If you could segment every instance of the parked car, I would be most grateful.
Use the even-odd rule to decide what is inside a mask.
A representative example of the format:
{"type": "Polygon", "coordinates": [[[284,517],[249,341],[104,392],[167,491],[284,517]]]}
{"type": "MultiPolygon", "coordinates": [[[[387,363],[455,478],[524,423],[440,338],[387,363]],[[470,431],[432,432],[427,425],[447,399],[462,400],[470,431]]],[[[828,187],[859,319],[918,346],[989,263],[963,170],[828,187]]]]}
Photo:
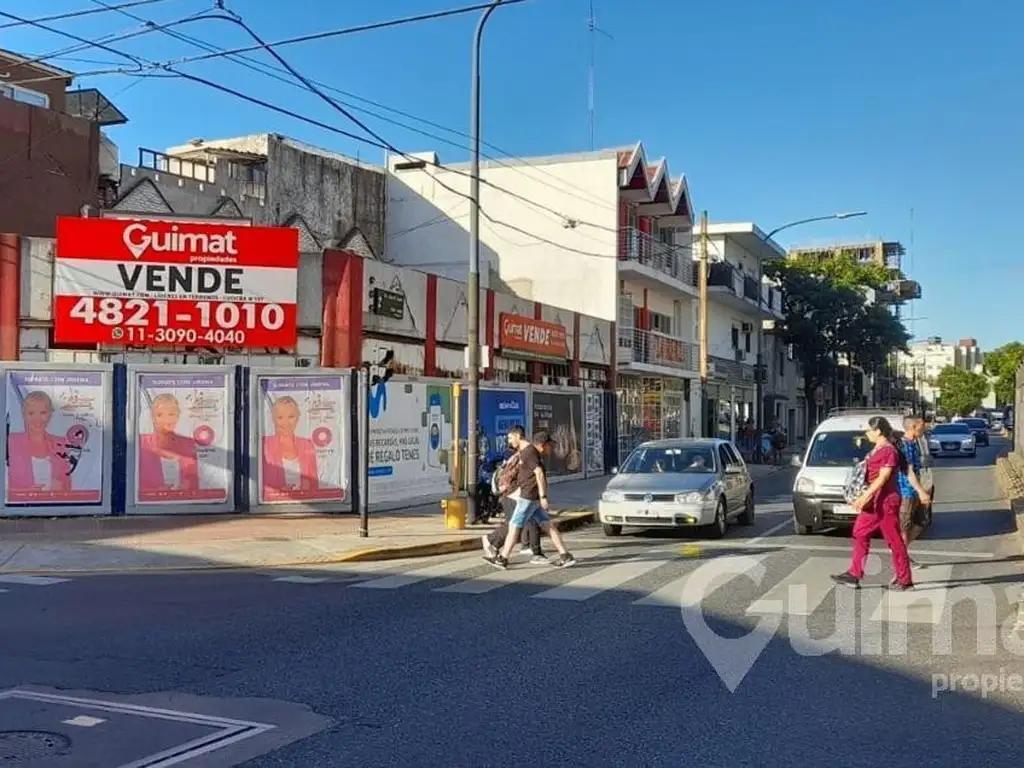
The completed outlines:
{"type": "Polygon", "coordinates": [[[955,422],[946,424],[935,424],[928,434],[928,449],[931,456],[936,457],[976,457],[976,442],[974,434],[969,425],[963,422],[955,422]]]}
{"type": "Polygon", "coordinates": [[[968,426],[975,438],[975,442],[977,446],[989,446],[989,425],[986,419],[974,417],[955,418],[953,423],[962,423],[968,426]]]}
{"type": "MultiPolygon", "coordinates": [[[[796,535],[807,535],[827,529],[851,528],[858,513],[845,500],[845,487],[851,468],[865,457],[873,446],[866,435],[869,419],[876,416],[885,417],[897,430],[901,425],[904,413],[865,409],[848,409],[820,423],[814,432],[803,457],[794,457],[793,464],[799,468],[793,487],[793,524],[796,535]]],[[[918,441],[923,465],[920,482],[930,494],[935,492],[928,446],[923,437],[918,441]]]]}
{"type": "Polygon", "coordinates": [[[746,526],[753,525],[755,517],[754,485],[739,451],[728,441],[717,439],[672,439],[643,443],[633,450],[608,484],[599,503],[599,518],[606,536],[619,536],[624,526],[647,528],[702,528],[715,538],[723,538],[732,519],[746,526]]]}

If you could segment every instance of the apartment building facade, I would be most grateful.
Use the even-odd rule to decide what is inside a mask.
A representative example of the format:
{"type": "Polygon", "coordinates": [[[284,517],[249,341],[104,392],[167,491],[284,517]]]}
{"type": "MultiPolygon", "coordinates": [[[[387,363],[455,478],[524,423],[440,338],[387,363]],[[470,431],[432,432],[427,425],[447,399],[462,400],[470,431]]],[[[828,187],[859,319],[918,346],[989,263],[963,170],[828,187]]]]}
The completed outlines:
{"type": "MultiPolygon", "coordinates": [[[[898,373],[906,389],[916,390],[917,397],[933,407],[941,396],[941,390],[935,383],[943,368],[952,367],[977,373],[983,373],[984,355],[975,338],[960,338],[956,343],[944,341],[940,336],[927,338],[910,344],[907,353],[899,353],[897,359],[898,373]]],[[[994,408],[994,395],[991,402],[994,408]]]]}
{"type": "MultiPolygon", "coordinates": [[[[615,323],[612,387],[618,392],[620,453],[626,453],[642,440],[700,434],[702,421],[698,372],[698,293],[693,251],[694,213],[685,176],[672,177],[666,160],[649,161],[642,142],[631,147],[570,155],[484,162],[481,166],[480,267],[481,284],[499,294],[552,305],[615,323]]],[[[385,260],[457,279],[466,278],[468,249],[469,174],[467,165],[442,165],[434,152],[390,158],[385,260]]],[[[546,375],[558,375],[559,371],[547,367],[546,375]]]]}

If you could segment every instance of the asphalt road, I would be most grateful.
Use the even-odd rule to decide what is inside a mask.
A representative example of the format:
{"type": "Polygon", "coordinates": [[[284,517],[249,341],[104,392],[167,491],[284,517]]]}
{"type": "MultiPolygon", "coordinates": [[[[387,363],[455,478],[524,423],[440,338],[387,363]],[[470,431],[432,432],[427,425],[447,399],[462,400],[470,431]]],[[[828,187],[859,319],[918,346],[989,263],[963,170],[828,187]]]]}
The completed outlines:
{"type": "MultiPolygon", "coordinates": [[[[787,509],[791,470],[760,481],[756,527],[732,529],[724,541],[638,533],[607,540],[594,527],[569,535],[579,566],[563,571],[516,562],[506,573],[491,570],[474,555],[292,572],[79,578],[55,583],[0,583],[0,690],[21,688],[31,693],[0,697],[0,759],[18,749],[46,768],[173,764],[142,756],[146,751],[209,750],[177,765],[194,766],[576,766],[923,766],[1020,766],[1024,751],[1024,614],[1018,614],[1023,557],[990,465],[1003,445],[997,442],[974,461],[942,461],[935,470],[938,496],[933,529],[913,550],[918,561],[916,602],[869,587],[837,592],[826,575],[846,567],[850,541],[843,533],[794,537],[787,509]]],[[[870,580],[880,588],[892,573],[881,541],[870,580]]]]}

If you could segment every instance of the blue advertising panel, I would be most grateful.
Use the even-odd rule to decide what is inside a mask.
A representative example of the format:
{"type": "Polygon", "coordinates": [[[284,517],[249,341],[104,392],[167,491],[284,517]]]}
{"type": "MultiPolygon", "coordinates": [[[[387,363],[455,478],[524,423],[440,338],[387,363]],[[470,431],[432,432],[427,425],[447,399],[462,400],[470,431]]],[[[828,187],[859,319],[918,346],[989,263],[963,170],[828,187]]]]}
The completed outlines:
{"type": "MultiPolygon", "coordinates": [[[[480,388],[478,412],[480,440],[480,452],[483,457],[492,452],[504,452],[507,446],[506,435],[511,427],[518,425],[529,431],[527,404],[527,394],[526,390],[480,388]]],[[[464,388],[459,407],[460,413],[460,440],[467,439],[467,414],[468,402],[464,388]]]]}

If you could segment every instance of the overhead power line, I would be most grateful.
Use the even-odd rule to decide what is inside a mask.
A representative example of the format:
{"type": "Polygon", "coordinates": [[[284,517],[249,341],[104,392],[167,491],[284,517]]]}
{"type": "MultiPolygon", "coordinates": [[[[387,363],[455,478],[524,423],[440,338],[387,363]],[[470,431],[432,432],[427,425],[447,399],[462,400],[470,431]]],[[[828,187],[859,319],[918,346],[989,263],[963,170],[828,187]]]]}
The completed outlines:
{"type": "Polygon", "coordinates": [[[109,6],[102,9],[90,8],[73,11],[21,21],[11,21],[0,25],[0,30],[19,26],[30,25],[36,22],[46,22],[62,20],[113,11],[163,2],[168,0],[133,0],[114,6],[109,6]]]}
{"type": "MultiPolygon", "coordinates": [[[[236,90],[215,81],[175,69],[171,63],[155,63],[138,56],[127,54],[104,43],[90,41],[77,35],[22,18],[0,10],[0,16],[23,22],[90,46],[96,47],[153,69],[162,69],[186,80],[198,83],[257,105],[364,144],[382,149],[418,162],[419,159],[399,149],[371,129],[328,96],[314,86],[310,87],[310,81],[288,64],[281,56],[271,49],[273,44],[262,43],[248,50],[265,49],[317,95],[366,132],[371,138],[353,133],[236,90]]],[[[565,251],[598,258],[617,258],[606,253],[598,253],[570,247],[491,216],[481,207],[480,213],[489,223],[506,228],[565,251]]],[[[237,17],[212,14],[203,18],[228,20],[246,28],[256,41],[262,39],[237,17]]],[[[472,199],[468,195],[449,186],[434,176],[433,180],[439,185],[458,197],[472,199]]],[[[501,190],[526,202],[542,207],[542,204],[506,190],[501,190]]],[[[452,168],[445,168],[451,172],[468,177],[468,173],[452,168]]],[[[590,226],[617,231],[613,228],[587,222],[590,226]]],[[[689,246],[674,246],[675,250],[688,250],[689,246]]],[[[556,215],[564,218],[563,214],[548,208],[556,215]]]]}

